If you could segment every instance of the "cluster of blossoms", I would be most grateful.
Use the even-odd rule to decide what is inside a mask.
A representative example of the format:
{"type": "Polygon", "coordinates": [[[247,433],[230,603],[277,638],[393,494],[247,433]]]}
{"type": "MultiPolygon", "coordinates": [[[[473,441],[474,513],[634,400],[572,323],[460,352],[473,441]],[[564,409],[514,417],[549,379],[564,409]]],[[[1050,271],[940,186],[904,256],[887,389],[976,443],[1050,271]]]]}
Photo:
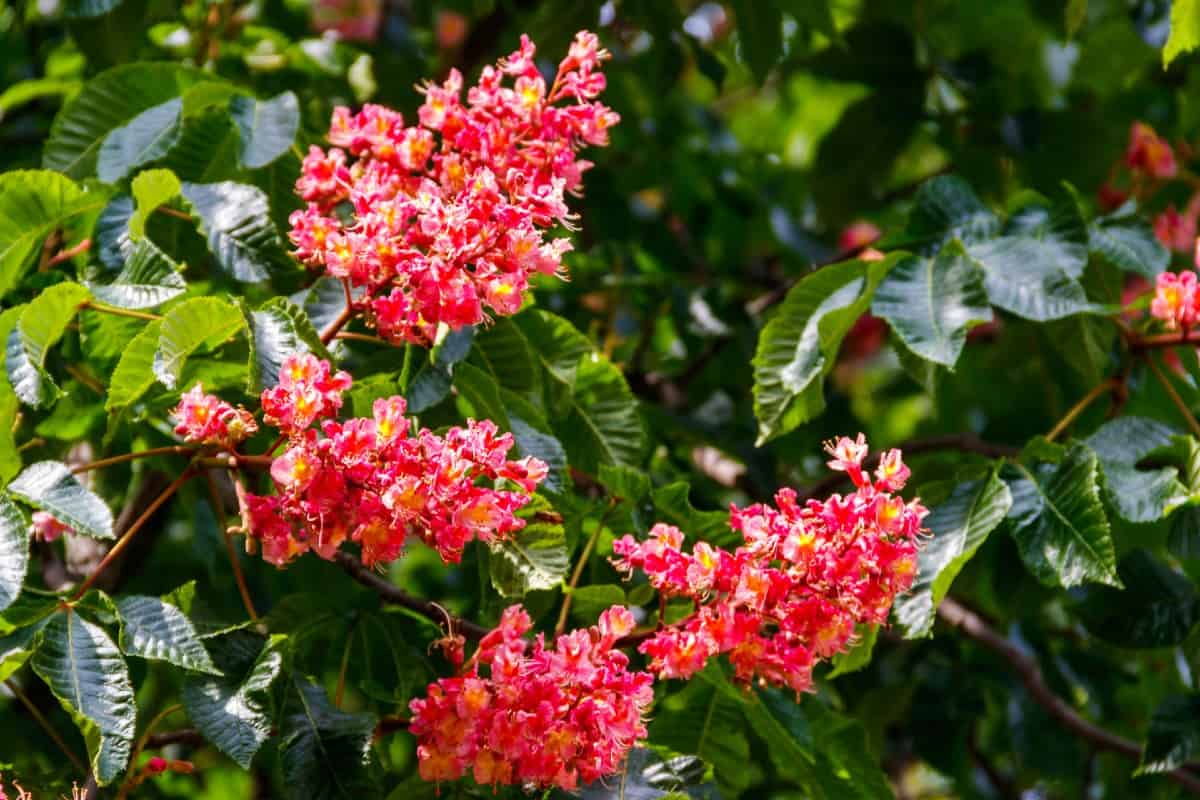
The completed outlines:
{"type": "Polygon", "coordinates": [[[205,394],[201,384],[197,383],[191,390],[183,394],[177,407],[173,410],[172,415],[178,422],[175,432],[189,442],[214,445],[231,450],[258,430],[257,425],[251,413],[243,408],[236,408],[216,396],[205,394]]]}
{"type": "Polygon", "coordinates": [[[270,473],[278,493],[266,496],[246,494],[244,501],[248,533],[262,544],[264,559],[280,566],[310,549],[329,560],[347,538],[359,544],[366,565],[397,559],[409,534],[434,547],[446,562],[458,562],[466,543],[475,537],[486,541],[519,530],[526,523],[515,516],[547,473],[546,464],[529,456],[515,461],[506,459],[513,442],[511,434],[499,435],[495,424],[487,420],[449,429],[443,438],[426,429],[411,433],[402,396],[375,400],[372,418],[332,419],[342,404],[341,393],[351,385],[346,372],[331,373],[329,364],[308,353],[286,358],[278,384],[261,395],[266,420],[288,436],[287,450],[272,462],[270,473]],[[493,488],[501,480],[515,484],[521,491],[493,488]]]}
{"type": "Polygon", "coordinates": [[[630,670],[628,656],[613,647],[619,638],[631,632],[635,622],[629,610],[617,605],[602,613],[596,626],[560,635],[549,648],[540,634],[531,644],[523,638],[531,627],[531,619],[519,605],[506,609],[499,626],[482,640],[466,673],[431,684],[427,698],[412,700],[410,730],[418,739],[419,772],[426,781],[457,780],[470,769],[479,784],[526,784],[570,790],[616,772],[633,743],[647,736],[643,717],[653,698],[651,673],[630,670]]]}
{"type": "Polygon", "coordinates": [[[1179,329],[1186,330],[1195,324],[1200,317],[1200,292],[1197,283],[1197,274],[1189,269],[1179,273],[1164,272],[1159,275],[1156,282],[1155,294],[1150,307],[1151,315],[1164,323],[1168,329],[1174,330],[1179,329]]]}
{"type": "Polygon", "coordinates": [[[626,572],[641,568],[662,596],[692,599],[698,611],[681,622],[662,628],[639,647],[651,658],[650,670],[667,678],[687,678],[702,669],[709,658],[726,653],[740,682],[759,680],[791,688],[798,693],[810,688],[813,664],[847,649],[859,623],[885,623],[894,598],[909,588],[915,575],[921,522],[926,512],[917,500],[907,503],[894,493],[902,488],[910,472],[895,449],[884,454],[872,479],[862,469],[868,450],[861,434],[856,441],[844,437],[829,447],[831,468],[845,471],[857,487],[854,493],[798,505],[795,492],[785,488],[776,495],[777,508],[761,504],[731,511],[731,525],[746,541],[732,552],[698,541],[689,554],[682,549],[684,535],[675,527],[659,523],[644,543],[627,536],[614,543],[615,565],[626,572]]]}
{"type": "Polygon", "coordinates": [[[609,129],[620,118],[596,99],[606,86],[599,64],[609,56],[592,33],[579,32],[549,87],[536,67],[534,45],[523,36],[520,49],[494,67],[488,66],[462,103],[463,76],[454,69],[442,85],[427,84],[416,125],[406,126],[399,112],[368,104],[355,115],[342,106],[334,110],[329,137],[333,149],[310,148],[295,188],[308,207],[292,214],[290,236],[302,261],[365,290],[359,301],[382,337],[428,345],[441,322],[455,329],[485,321],[488,310],[505,316],[519,311],[531,274],[560,274],[562,256],[571,248],[568,239],[545,240],[544,231],[556,224],[569,225],[572,219],[563,194],[578,191],[590,163],[576,156],[584,145],[606,145],[609,129]]]}

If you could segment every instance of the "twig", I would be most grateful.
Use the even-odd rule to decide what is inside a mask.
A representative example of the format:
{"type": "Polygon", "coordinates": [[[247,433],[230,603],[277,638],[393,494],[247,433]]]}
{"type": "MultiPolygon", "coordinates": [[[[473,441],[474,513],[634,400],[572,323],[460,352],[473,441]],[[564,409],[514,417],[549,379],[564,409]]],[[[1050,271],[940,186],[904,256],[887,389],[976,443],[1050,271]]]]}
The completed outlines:
{"type": "Polygon", "coordinates": [[[147,450],[124,454],[81,464],[72,468],[71,473],[77,474],[139,459],[163,455],[192,455],[196,452],[195,448],[184,446],[166,446],[147,450]]]}
{"type": "Polygon", "coordinates": [[[1109,378],[1094,387],[1070,409],[1045,437],[1047,441],[1053,441],[1065,431],[1090,404],[1105,392],[1116,388],[1117,383],[1116,379],[1109,378]]]}
{"type": "Polygon", "coordinates": [[[165,709],[150,720],[147,724],[142,736],[137,741],[128,760],[128,769],[126,777],[119,790],[116,800],[125,800],[137,777],[136,767],[138,758],[146,747],[153,734],[154,729],[169,716],[184,709],[182,705],[176,704],[165,709]]]}
{"type": "Polygon", "coordinates": [[[573,597],[573,593],[580,580],[601,533],[609,517],[619,502],[618,498],[612,498],[607,508],[600,518],[596,527],[585,544],[565,591],[563,602],[554,630],[555,637],[561,635],[565,630],[573,597]]]}
{"type": "Polygon", "coordinates": [[[160,749],[173,744],[184,744],[195,747],[203,746],[206,742],[203,736],[197,730],[188,728],[156,734],[148,737],[142,750],[160,749]]]}
{"type": "Polygon", "coordinates": [[[394,585],[376,574],[350,553],[340,551],[335,554],[335,562],[356,581],[377,593],[383,602],[404,607],[439,624],[449,621],[455,631],[472,640],[479,640],[490,630],[471,621],[445,614],[444,609],[434,603],[410,596],[394,585]]]}
{"type": "Polygon", "coordinates": [[[60,251],[48,260],[46,264],[46,268],[52,267],[58,264],[71,259],[80,254],[90,249],[92,243],[90,238],[85,238],[74,246],[60,251]]]}
{"type": "Polygon", "coordinates": [[[119,316],[123,316],[151,321],[163,319],[160,315],[153,313],[121,308],[107,305],[94,300],[85,301],[80,307],[82,309],[88,309],[99,312],[119,316]]]}
{"type": "Polygon", "coordinates": [[[364,342],[392,347],[396,346],[380,337],[359,333],[342,331],[335,334],[334,338],[341,340],[350,340],[364,342]]]}
{"type": "Polygon", "coordinates": [[[1127,339],[1131,350],[1140,351],[1163,348],[1168,348],[1185,345],[1200,346],[1200,331],[1187,331],[1187,332],[1163,334],[1147,336],[1129,335],[1127,339]]]}
{"type": "Polygon", "coordinates": [[[233,543],[232,535],[229,531],[223,502],[218,491],[216,484],[210,472],[204,471],[205,478],[219,529],[226,544],[227,550],[235,580],[245,608],[251,620],[258,621],[258,616],[250,595],[236,550],[233,543]]]}
{"type": "Polygon", "coordinates": [[[3,684],[23,705],[32,717],[63,753],[80,772],[86,775],[89,769],[80,758],[67,746],[65,742],[37,707],[20,689],[11,679],[6,679],[3,684]]]}
{"type": "Polygon", "coordinates": [[[105,570],[132,541],[137,533],[151,517],[157,509],[169,499],[185,481],[191,478],[194,474],[192,469],[188,468],[159,495],[146,509],[142,514],[129,528],[124,535],[109,551],[100,563],[83,582],[72,597],[72,603],[81,599],[105,570]]]}
{"type": "Polygon", "coordinates": [[[1194,434],[1200,438],[1200,425],[1167,377],[1154,361],[1153,356],[1147,355],[1144,359],[1156,378],[1160,382],[1194,434]]]}
{"type": "Polygon", "coordinates": [[[336,337],[338,333],[354,316],[355,310],[352,305],[347,305],[339,315],[338,317],[334,319],[320,335],[320,340],[323,344],[327,344],[336,337]]]}
{"type": "MultiPolygon", "coordinates": [[[[1141,759],[1141,749],[1137,743],[1117,735],[1083,718],[1049,687],[1036,660],[1025,653],[1012,642],[995,631],[978,615],[948,596],[938,607],[937,613],[947,623],[981,645],[1003,658],[1015,670],[1032,699],[1068,730],[1098,748],[1122,754],[1134,759],[1141,759]]],[[[1193,794],[1200,795],[1200,777],[1187,769],[1180,767],[1163,773],[1193,794]]]]}
{"type": "Polygon", "coordinates": [[[98,379],[87,373],[76,365],[68,364],[65,368],[66,372],[83,385],[99,395],[104,396],[107,390],[104,384],[98,379]]]}

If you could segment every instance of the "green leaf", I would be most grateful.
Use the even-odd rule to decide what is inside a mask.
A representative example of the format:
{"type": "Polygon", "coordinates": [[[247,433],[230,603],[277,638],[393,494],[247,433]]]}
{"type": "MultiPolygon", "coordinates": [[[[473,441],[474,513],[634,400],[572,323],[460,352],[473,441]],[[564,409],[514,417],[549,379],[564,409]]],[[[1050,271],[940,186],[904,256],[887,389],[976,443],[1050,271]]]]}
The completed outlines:
{"type": "Polygon", "coordinates": [[[53,172],[38,170],[8,172],[0,176],[0,298],[17,285],[33,261],[33,257],[46,237],[78,216],[102,210],[107,200],[102,192],[84,191],[68,178],[53,172]]]}
{"type": "Polygon", "coordinates": [[[943,243],[956,238],[966,243],[981,241],[993,237],[1000,230],[1000,219],[980,201],[967,182],[956,176],[938,176],[923,183],[916,193],[904,235],[898,244],[921,244],[934,251],[943,243]]]}
{"type": "Polygon", "coordinates": [[[91,176],[96,169],[98,155],[103,143],[110,132],[128,123],[144,111],[167,102],[181,94],[186,87],[208,77],[204,72],[164,62],[147,62],[120,66],[102,73],[86,83],[80,93],[65,105],[55,118],[43,154],[43,166],[77,179],[91,176]]]}
{"type": "MultiPolygon", "coordinates": [[[[469,358],[470,362],[490,373],[502,388],[527,398],[539,399],[542,386],[538,361],[532,344],[523,331],[512,319],[498,318],[494,324],[476,332],[469,358]]],[[[523,316],[533,316],[529,313],[523,316]]]]}
{"type": "Polygon", "coordinates": [[[122,651],[128,655],[167,662],[191,671],[220,675],[200,640],[192,624],[181,610],[155,597],[134,595],[121,598],[116,605],[121,620],[120,643],[122,651]]]}
{"type": "Polygon", "coordinates": [[[1155,648],[1182,644],[1200,619],[1200,596],[1187,578],[1177,573],[1140,547],[1122,558],[1117,571],[1125,590],[1091,586],[1078,609],[1079,617],[1090,633],[1103,640],[1124,648],[1155,648]]]}
{"type": "Polygon", "coordinates": [[[851,261],[828,266],[808,275],[789,291],[778,310],[760,333],[754,360],[754,407],[759,424],[758,447],[814,417],[824,409],[823,379],[832,369],[842,340],[859,316],[866,311],[876,286],[884,276],[903,256],[895,254],[880,262],[851,261]]]}
{"type": "Polygon", "coordinates": [[[506,410],[500,397],[498,385],[491,377],[481,370],[468,363],[455,365],[453,383],[461,396],[467,399],[474,411],[474,417],[478,419],[490,419],[503,430],[511,429],[506,410]]]}
{"type": "Polygon", "coordinates": [[[1171,524],[1167,542],[1168,551],[1174,556],[1184,562],[1200,562],[1200,506],[1188,505],[1175,512],[1171,517],[1171,524]]]}
{"type": "Polygon", "coordinates": [[[959,242],[953,240],[932,259],[911,256],[900,259],[878,286],[871,304],[872,313],[887,320],[899,337],[910,350],[925,359],[952,368],[957,361],[965,342],[968,329],[974,325],[991,321],[992,313],[983,282],[983,271],[979,264],[969,257],[959,242]]]}
{"type": "Polygon", "coordinates": [[[268,691],[280,673],[283,662],[281,647],[283,637],[268,639],[245,632],[235,632],[209,642],[212,659],[224,677],[190,675],[183,685],[182,701],[190,718],[204,736],[244,769],[249,769],[254,755],[271,734],[272,727],[268,691]]]}
{"type": "Polygon", "coordinates": [[[177,265],[150,238],[141,238],[131,245],[129,254],[122,269],[111,281],[104,283],[89,282],[88,286],[96,299],[111,306],[130,309],[143,309],[156,307],[184,293],[187,287],[183,277],[179,274],[177,265]]]}
{"type": "Polygon", "coordinates": [[[40,293],[23,311],[15,328],[8,335],[5,359],[9,380],[15,393],[21,401],[34,407],[44,406],[56,399],[59,393],[58,387],[45,369],[47,353],[62,337],[80,307],[91,296],[88,289],[75,283],[65,282],[53,286],[40,293]]]}
{"type": "Polygon", "coordinates": [[[571,590],[572,602],[570,612],[571,620],[582,626],[595,624],[601,613],[615,605],[626,605],[626,594],[621,586],[614,584],[595,584],[587,586],[581,586],[571,590]]]}
{"type": "Polygon", "coordinates": [[[182,185],[174,173],[167,169],[153,169],[140,172],[131,182],[130,191],[136,205],[136,211],[128,220],[128,233],[132,238],[137,239],[145,235],[145,227],[147,219],[157,208],[170,202],[182,193],[182,185]]]}
{"type": "Polygon", "coordinates": [[[690,540],[700,540],[723,546],[732,547],[743,542],[742,536],[732,530],[728,511],[700,511],[693,506],[689,498],[690,486],[686,481],[677,481],[650,491],[650,496],[660,519],[681,529],[690,540]]]}
{"type": "Polygon", "coordinates": [[[165,102],[142,111],[126,124],[109,132],[103,141],[97,156],[97,175],[104,183],[115,183],[123,179],[135,169],[164,157],[180,138],[182,125],[183,101],[182,97],[175,97],[165,102]]]}
{"type": "Polygon", "coordinates": [[[195,297],[176,305],[161,321],[159,340],[153,363],[153,371],[158,380],[170,390],[176,387],[188,357],[203,345],[213,347],[232,336],[245,326],[246,322],[236,307],[224,300],[214,297],[195,297]]]}
{"type": "MultiPolygon", "coordinates": [[[[578,367],[582,359],[594,351],[591,342],[566,319],[537,308],[531,308],[511,319],[524,335],[534,355],[553,379],[568,387],[574,386],[578,367]]],[[[479,338],[482,344],[486,336],[479,338]]]]}
{"type": "Polygon", "coordinates": [[[352,800],[375,795],[377,789],[367,774],[376,719],[372,714],[341,712],[330,702],[323,688],[307,681],[297,680],[298,709],[284,719],[281,732],[280,755],[285,782],[289,788],[289,796],[306,800],[352,800]]]}
{"type": "Polygon", "coordinates": [[[1150,228],[1135,217],[1097,219],[1089,228],[1089,249],[1105,258],[1108,262],[1122,270],[1139,274],[1153,281],[1169,265],[1170,253],[1158,240],[1150,228]]]}
{"type": "Polygon", "coordinates": [[[751,0],[734,0],[733,5],[736,19],[739,42],[738,53],[739,60],[748,65],[757,82],[761,84],[778,61],[783,49],[782,18],[781,9],[773,3],[755,2],[751,0]]]}
{"type": "Polygon", "coordinates": [[[560,585],[570,566],[563,525],[557,522],[539,521],[533,517],[540,512],[551,510],[548,502],[536,494],[532,501],[517,515],[528,520],[525,527],[507,537],[490,542],[490,569],[492,586],[505,598],[519,598],[531,591],[552,589],[560,585]]]}
{"type": "Polygon", "coordinates": [[[1177,471],[1170,467],[1146,470],[1137,469],[1136,464],[1154,451],[1171,445],[1175,431],[1168,426],[1150,419],[1136,416],[1123,416],[1106,423],[1083,442],[1097,454],[1102,471],[1105,497],[1114,509],[1126,520],[1137,523],[1153,522],[1160,519],[1185,500],[1187,491],[1177,478],[1177,471]]]}
{"type": "Polygon", "coordinates": [[[137,706],[127,666],[118,649],[102,628],[81,618],[78,612],[69,610],[53,617],[40,633],[32,661],[32,668],[47,684],[63,706],[73,717],[84,734],[96,780],[102,786],[110,783],[124,771],[130,757],[136,726],[137,706]]]}
{"type": "Polygon", "coordinates": [[[928,635],[932,628],[936,609],[963,567],[974,555],[990,533],[1004,520],[1012,505],[1012,496],[1008,487],[993,470],[987,478],[957,485],[946,500],[934,508],[923,524],[934,537],[926,543],[919,556],[917,575],[909,592],[896,601],[894,615],[905,636],[911,638],[928,635]]]}
{"type": "Polygon", "coordinates": [[[331,360],[332,358],[306,313],[287,298],[275,297],[252,312],[243,306],[242,310],[250,335],[250,381],[248,392],[255,394],[278,383],[280,370],[284,361],[290,354],[313,353],[322,359],[331,360]]]}
{"type": "Polygon", "coordinates": [[[1164,772],[1183,766],[1200,755],[1200,694],[1192,693],[1185,695],[1173,695],[1166,697],[1155,710],[1151,719],[1137,774],[1150,774],[1164,772]]]}
{"type": "Polygon", "coordinates": [[[299,103],[295,94],[289,90],[265,101],[240,95],[234,97],[230,102],[229,110],[240,133],[240,144],[239,161],[245,167],[255,169],[266,166],[291,148],[299,129],[300,120],[299,103]]]}
{"type": "Polygon", "coordinates": [[[42,461],[31,465],[22,471],[8,487],[9,492],[36,508],[50,513],[79,533],[99,539],[114,539],[112,511],[98,496],[82,485],[65,464],[55,461],[42,461]]]}
{"type": "Polygon", "coordinates": [[[110,380],[105,406],[106,411],[112,411],[129,406],[137,400],[155,384],[154,366],[162,324],[161,320],[155,320],[148,323],[134,338],[123,352],[110,380]]]}
{"type": "Polygon", "coordinates": [[[553,434],[549,424],[538,410],[521,396],[501,387],[500,396],[506,411],[519,455],[536,457],[548,465],[548,473],[541,486],[544,491],[555,493],[565,491],[568,487],[567,471],[568,461],[566,452],[562,444],[553,434]]]}
{"type": "Polygon", "coordinates": [[[1163,49],[1163,65],[1165,69],[1178,55],[1200,47],[1200,0],[1173,0],[1171,8],[1170,25],[1170,33],[1163,49]]]}
{"type": "Polygon", "coordinates": [[[555,431],[573,465],[590,474],[595,474],[601,464],[640,465],[645,447],[645,431],[637,402],[619,369],[601,355],[593,354],[584,358],[578,366],[568,412],[565,418],[554,415],[555,431]]]}
{"type": "Polygon", "coordinates": [[[217,183],[183,183],[182,192],[198,217],[210,250],[223,270],[237,280],[244,282],[259,282],[267,280],[273,273],[288,269],[297,269],[295,263],[288,257],[282,240],[271,219],[267,196],[257,187],[229,181],[217,183]]]}
{"type": "Polygon", "coordinates": [[[21,593],[28,567],[30,546],[29,525],[23,513],[5,494],[0,493],[0,613],[9,608],[21,593]]]}
{"type": "Polygon", "coordinates": [[[619,773],[596,781],[582,788],[579,800],[685,800],[689,798],[711,798],[717,796],[711,783],[703,782],[707,767],[701,758],[689,755],[678,755],[665,758],[657,752],[646,747],[634,747],[629,753],[619,773]]]}
{"type": "Polygon", "coordinates": [[[1066,33],[1069,38],[1073,37],[1078,31],[1085,21],[1087,16],[1088,0],[1068,0],[1064,13],[1064,21],[1066,33]]]}
{"type": "Polygon", "coordinates": [[[1014,523],[1013,534],[1024,563],[1042,583],[1069,588],[1090,580],[1120,588],[1113,543],[1108,522],[1099,496],[1097,456],[1085,445],[1076,442],[1067,451],[1061,463],[1056,466],[1043,464],[1031,469],[1017,463],[1006,467],[1006,475],[1013,501],[1009,514],[1014,523]]]}
{"type": "Polygon", "coordinates": [[[841,653],[835,655],[831,663],[833,668],[826,677],[831,680],[841,676],[861,670],[870,664],[878,635],[879,625],[860,626],[856,633],[858,640],[849,651],[841,653]]]}
{"type": "Polygon", "coordinates": [[[691,680],[677,693],[666,696],[657,704],[655,714],[649,725],[650,741],[680,753],[694,754],[713,765],[720,782],[735,785],[747,779],[746,767],[750,757],[750,748],[745,732],[746,724],[738,694],[713,665],[701,673],[701,678],[691,680]]]}
{"type": "Polygon", "coordinates": [[[1040,322],[1104,310],[1089,301],[1079,281],[1087,261],[1088,249],[1088,231],[1075,202],[1063,202],[1051,209],[1040,206],[1032,206],[1019,210],[1009,221],[1002,236],[968,245],[967,252],[981,264],[985,271],[985,286],[992,303],[1020,317],[1040,322]]]}

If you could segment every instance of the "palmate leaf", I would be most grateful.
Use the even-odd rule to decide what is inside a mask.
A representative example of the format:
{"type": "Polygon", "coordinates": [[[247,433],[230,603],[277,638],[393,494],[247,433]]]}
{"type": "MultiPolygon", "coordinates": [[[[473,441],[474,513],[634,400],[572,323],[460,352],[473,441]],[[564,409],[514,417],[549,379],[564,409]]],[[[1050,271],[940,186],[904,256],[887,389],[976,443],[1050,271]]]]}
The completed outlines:
{"type": "Polygon", "coordinates": [[[153,660],[164,661],[187,670],[220,675],[198,636],[192,624],[180,609],[155,597],[132,595],[121,598],[116,605],[121,622],[120,643],[123,653],[153,660]]]}
{"type": "Polygon", "coordinates": [[[240,134],[239,162],[247,168],[256,169],[266,166],[291,148],[299,129],[300,119],[299,102],[294,92],[286,91],[266,101],[239,95],[231,99],[229,109],[240,134]]]}
{"type": "Polygon", "coordinates": [[[903,255],[894,254],[879,262],[850,261],[824,267],[805,277],[789,291],[780,307],[760,333],[754,360],[754,406],[759,425],[757,446],[786,433],[824,410],[823,378],[831,371],[842,340],[857,319],[867,308],[877,285],[903,255]]]}
{"type": "Polygon", "coordinates": [[[1028,568],[1042,583],[1068,588],[1090,581],[1121,587],[1121,583],[1116,571],[1116,558],[1108,522],[1101,503],[1098,483],[1099,467],[1097,456],[1085,445],[1077,443],[1070,447],[1059,465],[1042,464],[1032,468],[1019,464],[1006,465],[1003,474],[1013,498],[1009,516],[1013,523],[1013,534],[1022,558],[1028,568]]]}
{"type": "Polygon", "coordinates": [[[271,219],[266,195],[257,187],[228,181],[216,183],[183,183],[182,192],[197,216],[211,252],[222,269],[235,279],[244,282],[259,282],[267,280],[275,272],[297,268],[294,262],[288,257],[282,240],[271,219]]]}
{"type": "Polygon", "coordinates": [[[906,637],[913,638],[929,635],[937,606],[946,595],[954,579],[994,529],[1004,520],[1012,505],[1012,497],[1008,487],[993,471],[985,479],[959,484],[945,501],[934,508],[923,524],[934,537],[926,543],[919,556],[917,576],[910,591],[895,602],[894,616],[906,637]]]}
{"type": "Polygon", "coordinates": [[[158,344],[153,361],[153,373],[161,383],[169,389],[174,389],[183,371],[184,365],[190,355],[203,346],[214,347],[232,336],[247,324],[238,309],[227,301],[214,297],[196,297],[185,301],[172,308],[161,321],[158,344]]]}
{"type": "Polygon", "coordinates": [[[253,312],[239,302],[250,336],[250,383],[247,388],[250,393],[257,393],[278,383],[280,370],[285,359],[291,354],[312,353],[323,359],[332,359],[315,328],[304,311],[286,298],[275,297],[253,312]]]}
{"type": "Polygon", "coordinates": [[[490,560],[491,584],[504,598],[519,598],[531,591],[552,589],[560,585],[570,566],[563,524],[556,522],[540,521],[535,518],[536,513],[550,510],[550,504],[541,497],[536,496],[518,515],[529,520],[524,528],[505,538],[490,543],[490,560]]]}
{"type": "Polygon", "coordinates": [[[951,241],[934,258],[906,257],[898,261],[877,288],[871,305],[872,313],[886,320],[909,349],[926,360],[952,368],[957,361],[965,342],[968,328],[992,320],[992,312],[984,286],[982,266],[969,257],[959,241],[951,241]]]}
{"type": "Polygon", "coordinates": [[[25,404],[36,407],[46,406],[58,397],[59,389],[45,369],[46,358],[49,350],[60,340],[81,306],[91,296],[88,289],[75,283],[65,282],[51,287],[42,292],[29,303],[21,314],[15,327],[7,336],[5,360],[9,380],[16,395],[25,404]]]}
{"type": "Polygon", "coordinates": [[[370,759],[372,740],[377,721],[373,714],[342,712],[332,705],[323,688],[298,678],[295,684],[297,701],[295,711],[284,719],[281,732],[280,757],[289,797],[306,800],[358,800],[364,797],[378,796],[378,790],[366,769],[370,759]]]}
{"type": "Polygon", "coordinates": [[[1132,416],[1123,416],[1106,423],[1083,442],[1097,454],[1102,472],[1105,499],[1125,520],[1137,523],[1152,522],[1161,518],[1186,499],[1187,489],[1179,482],[1176,469],[1169,467],[1145,470],[1136,468],[1137,463],[1156,450],[1170,446],[1176,433],[1168,426],[1147,418],[1132,416]]]}
{"type": "Polygon", "coordinates": [[[245,632],[234,632],[209,642],[213,662],[223,676],[192,675],[184,682],[182,701],[192,721],[203,735],[244,769],[248,769],[255,754],[271,734],[272,723],[269,706],[268,690],[279,674],[283,664],[282,637],[268,639],[245,632]]]}
{"type": "Polygon", "coordinates": [[[97,156],[97,175],[104,183],[115,183],[123,179],[139,166],[151,163],[165,156],[180,138],[183,120],[183,98],[175,97],[165,102],[142,111],[127,123],[110,131],[104,139],[97,156]]]}
{"type": "Polygon", "coordinates": [[[108,785],[124,771],[130,757],[136,725],[137,708],[127,666],[118,649],[102,628],[81,618],[77,611],[68,610],[53,617],[39,633],[31,664],[34,670],[47,684],[63,706],[74,718],[84,734],[96,780],[101,785],[108,785]]]}
{"type": "Polygon", "coordinates": [[[1192,694],[1167,696],[1155,710],[1151,719],[1137,774],[1150,774],[1164,772],[1177,768],[1200,756],[1200,692],[1192,694]]]}
{"type": "Polygon", "coordinates": [[[70,225],[92,213],[100,213],[108,198],[100,191],[86,191],[64,176],[47,170],[11,171],[0,176],[0,298],[17,285],[32,264],[34,255],[45,238],[58,228],[70,225]]]}
{"type": "Polygon", "coordinates": [[[0,613],[10,607],[21,593],[28,567],[30,546],[29,525],[23,513],[5,494],[0,493],[0,613]]]}
{"type": "Polygon", "coordinates": [[[36,508],[50,513],[77,532],[99,539],[114,539],[112,511],[98,496],[82,485],[65,464],[55,461],[42,461],[31,465],[22,471],[8,487],[10,493],[36,508]]]}

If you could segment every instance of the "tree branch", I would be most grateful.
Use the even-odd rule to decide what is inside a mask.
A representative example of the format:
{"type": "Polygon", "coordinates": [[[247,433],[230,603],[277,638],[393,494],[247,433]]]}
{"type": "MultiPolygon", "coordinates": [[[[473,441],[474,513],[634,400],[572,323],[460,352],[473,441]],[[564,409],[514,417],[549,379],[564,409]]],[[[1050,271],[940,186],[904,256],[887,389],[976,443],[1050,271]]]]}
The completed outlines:
{"type": "Polygon", "coordinates": [[[478,624],[452,615],[436,603],[412,597],[393,584],[378,575],[351,554],[343,551],[335,553],[334,561],[354,580],[376,592],[385,603],[403,607],[429,619],[438,624],[448,624],[453,628],[452,632],[461,634],[468,639],[479,640],[490,630],[478,624]]]}
{"type": "MultiPolygon", "coordinates": [[[[948,596],[938,607],[937,614],[946,622],[969,638],[1003,658],[1015,671],[1033,700],[1069,731],[1100,749],[1115,752],[1137,760],[1141,758],[1141,747],[1135,742],[1117,735],[1085,719],[1051,689],[1045,681],[1037,661],[995,630],[978,615],[948,596]]],[[[1161,774],[1173,780],[1191,793],[1200,796],[1200,777],[1186,768],[1181,767],[1161,774]]]]}

